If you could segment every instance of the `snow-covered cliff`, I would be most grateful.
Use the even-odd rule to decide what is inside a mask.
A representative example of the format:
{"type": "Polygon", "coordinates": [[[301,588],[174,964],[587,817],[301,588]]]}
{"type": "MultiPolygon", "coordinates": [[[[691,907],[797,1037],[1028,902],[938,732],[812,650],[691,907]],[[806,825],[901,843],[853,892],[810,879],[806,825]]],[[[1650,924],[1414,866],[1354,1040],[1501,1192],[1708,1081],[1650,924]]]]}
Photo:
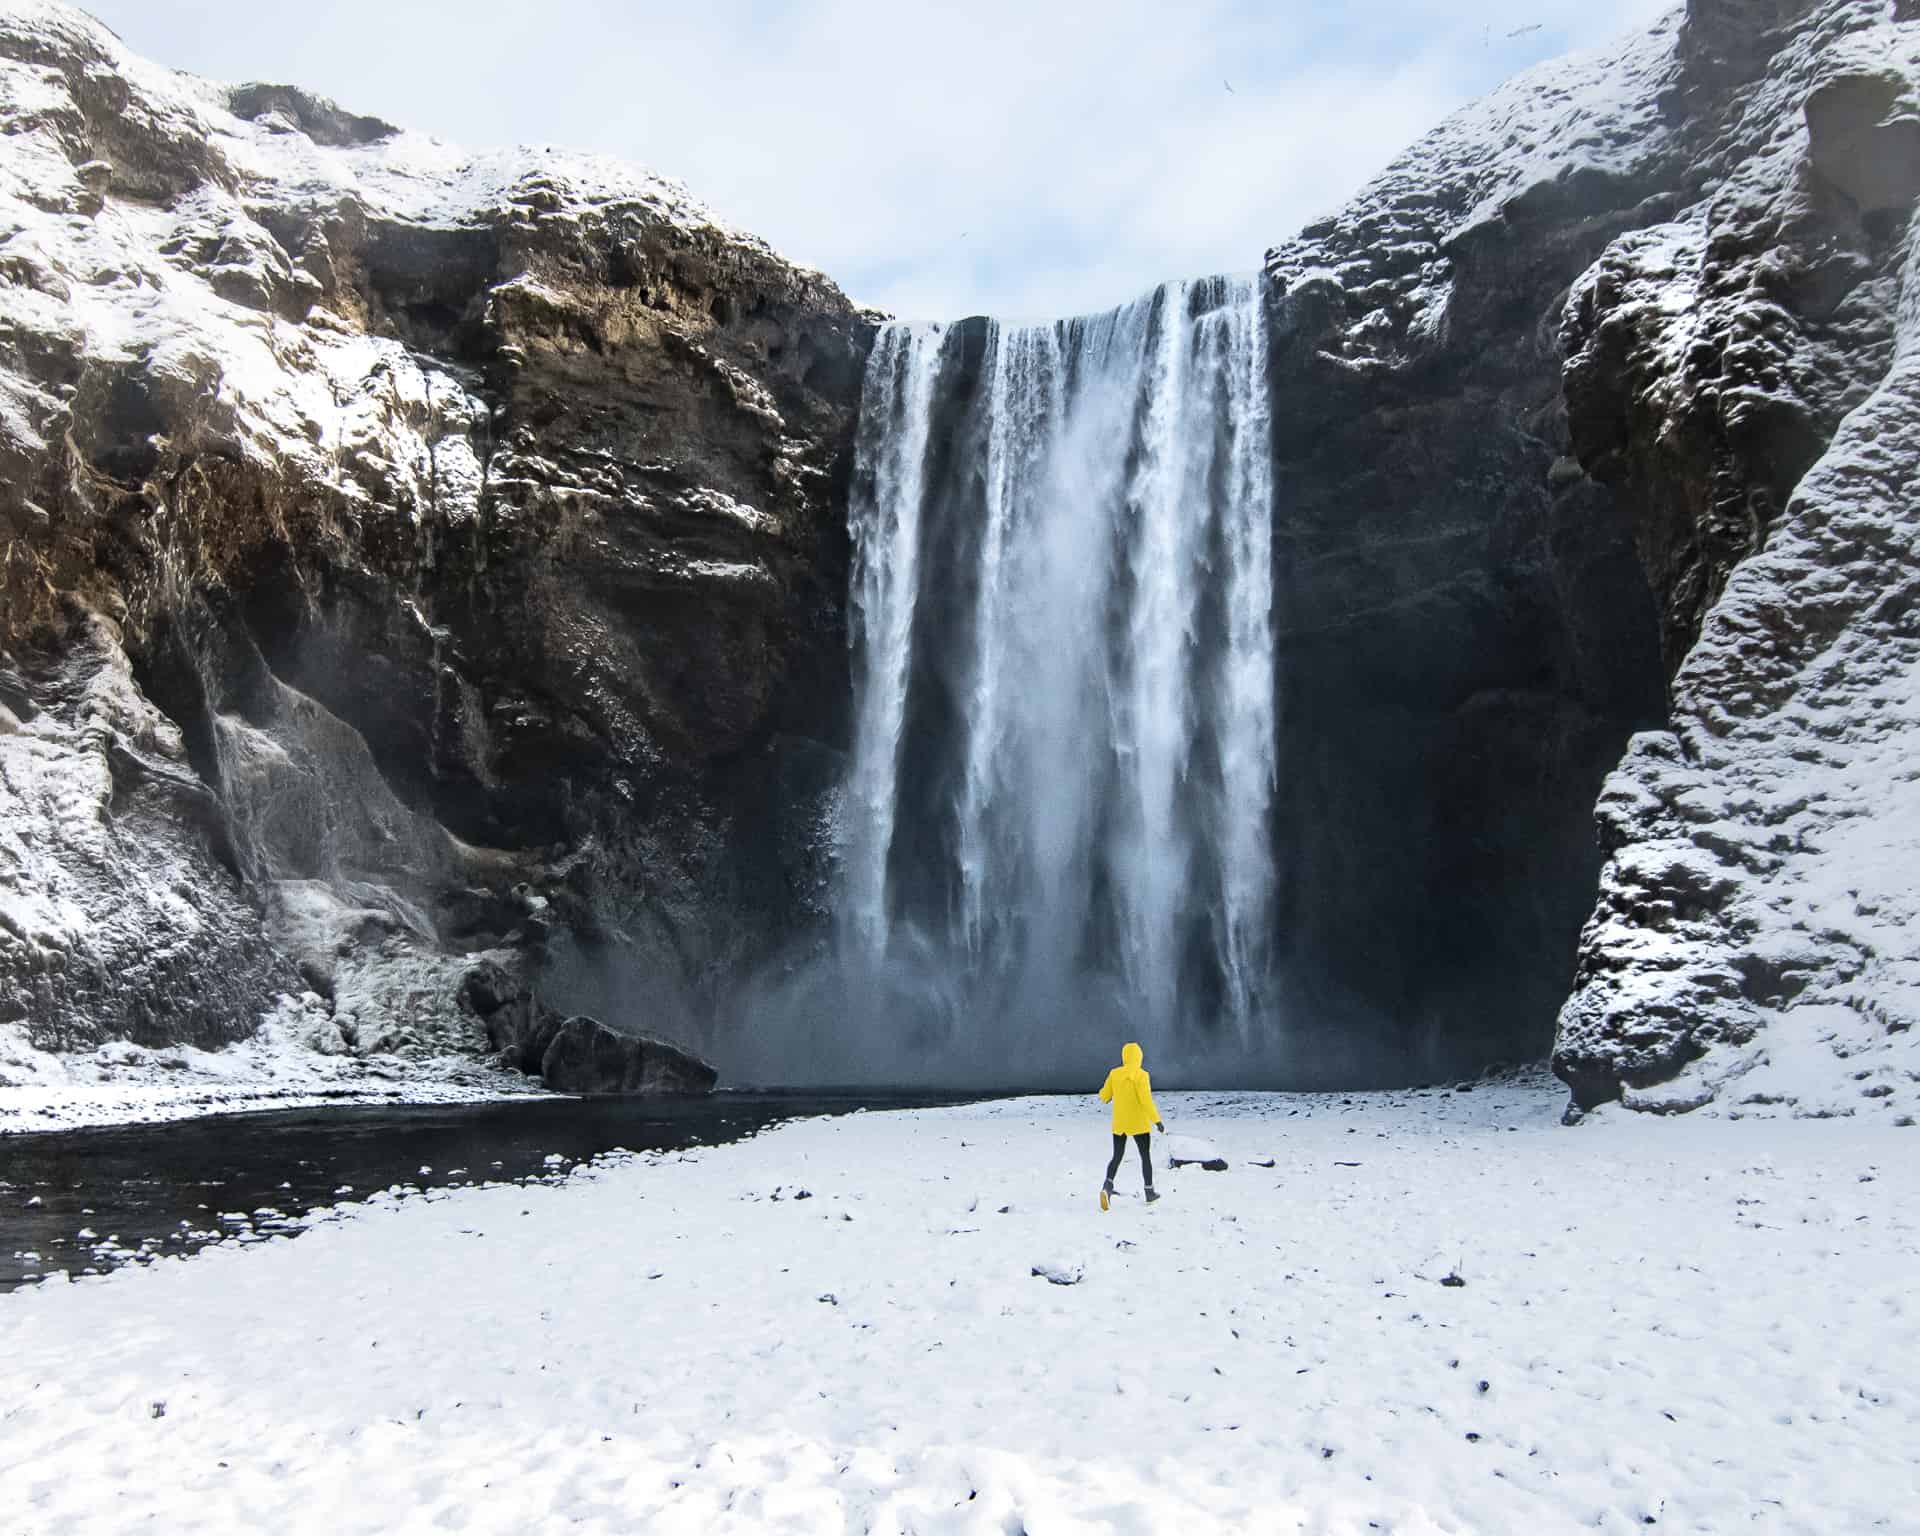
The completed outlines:
{"type": "Polygon", "coordinates": [[[1622,487],[1653,576],[1665,594],[1674,679],[1670,729],[1637,736],[1599,802],[1609,857],[1554,1062],[1583,1107],[1620,1097],[1630,1108],[1911,1117],[1920,1093],[1920,549],[1920,230],[1920,22],[1904,7],[1857,3],[1814,6],[1785,32],[1728,130],[1730,147],[1700,199],[1673,219],[1617,242],[1576,287],[1568,312],[1569,388],[1583,458],[1622,487]]]}
{"type": "Polygon", "coordinates": [[[1665,702],[1656,613],[1623,507],[1573,456],[1556,334],[1568,287],[1617,235],[1675,208],[1688,172],[1688,114],[1664,106],[1681,73],[1678,15],[1608,54],[1564,60],[1525,74],[1441,124],[1342,209],[1270,253],[1278,698],[1281,937],[1300,1035],[1324,1053],[1357,1035],[1401,1076],[1467,1072],[1489,1061],[1544,1057],[1602,860],[1591,831],[1594,797],[1633,732],[1661,723],[1665,702]]]}
{"type": "MultiPolygon", "coordinates": [[[[847,700],[845,483],[870,317],[665,181],[545,150],[472,157],[281,85],[218,86],[143,64],[83,13],[42,0],[0,1],[0,1079],[143,1064],[250,1032],[350,1065],[539,1054],[562,1011],[674,1030],[817,918],[847,700]]],[[[1920,11],[1908,0],[1694,0],[1640,38],[1527,73],[1439,126],[1340,212],[1268,255],[1279,738],[1277,939],[1294,1009],[1341,1071],[1421,1074],[1549,1050],[1579,1105],[1908,1116],[1915,1092],[1916,612],[1914,204],[1920,183],[1920,11]]]]}
{"type": "Polygon", "coordinates": [[[1904,0],[1694,0],[1643,37],[1527,73],[1445,122],[1339,213],[1271,253],[1278,375],[1280,609],[1312,683],[1281,700],[1296,792],[1318,795],[1326,853],[1297,852],[1307,948],[1348,955],[1351,988],[1399,989],[1402,1012],[1523,1010],[1511,1040],[1547,1022],[1579,921],[1561,902],[1600,862],[1570,817],[1638,726],[1599,803],[1605,868],[1553,1054],[1579,1105],[1905,1114],[1915,1097],[1915,782],[1920,766],[1911,695],[1916,527],[1909,267],[1920,168],[1919,13],[1904,0]],[[1397,870],[1410,912],[1394,923],[1377,899],[1380,869],[1397,870]],[[1433,970],[1465,956],[1469,974],[1450,997],[1433,970]],[[1624,581],[1612,541],[1630,534],[1640,574],[1624,581]],[[1648,689],[1647,647],[1657,644],[1671,690],[1648,689]]]}
{"type": "Polygon", "coordinates": [[[224,87],[145,64],[81,11],[41,0],[0,3],[0,982],[0,1076],[105,1040],[207,1046],[246,1034],[269,1008],[324,1050],[348,1057],[486,1050],[485,1005],[522,1005],[531,979],[554,1004],[667,1030],[718,954],[752,953],[809,887],[807,837],[821,777],[802,738],[833,715],[844,661],[838,586],[845,537],[838,494],[869,326],[829,282],[716,220],[677,186],[618,165],[539,149],[475,157],[282,86],[224,87]]]}

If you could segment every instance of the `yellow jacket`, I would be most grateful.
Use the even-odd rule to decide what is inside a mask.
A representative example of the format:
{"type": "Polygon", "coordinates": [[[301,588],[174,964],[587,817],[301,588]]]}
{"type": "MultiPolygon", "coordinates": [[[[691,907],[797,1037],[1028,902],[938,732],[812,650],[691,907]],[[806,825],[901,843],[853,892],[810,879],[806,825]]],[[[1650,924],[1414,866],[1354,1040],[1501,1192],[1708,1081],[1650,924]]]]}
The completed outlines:
{"type": "Polygon", "coordinates": [[[1117,1135],[1137,1135],[1151,1131],[1160,1118],[1152,1099],[1150,1075],[1141,1067],[1143,1052],[1138,1043],[1128,1043],[1123,1048],[1121,1066],[1111,1070],[1099,1094],[1101,1101],[1112,1103],[1112,1132],[1117,1135]]]}

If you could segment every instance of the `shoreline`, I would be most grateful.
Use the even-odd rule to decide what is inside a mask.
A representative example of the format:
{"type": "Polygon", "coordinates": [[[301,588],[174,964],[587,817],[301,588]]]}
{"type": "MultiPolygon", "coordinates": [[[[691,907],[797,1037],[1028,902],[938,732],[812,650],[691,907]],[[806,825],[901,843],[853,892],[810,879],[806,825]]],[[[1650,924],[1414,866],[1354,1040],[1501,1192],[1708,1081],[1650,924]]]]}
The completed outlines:
{"type": "MultiPolygon", "coordinates": [[[[149,1048],[115,1040],[84,1054],[45,1053],[28,1045],[20,1026],[0,1026],[0,1142],[11,1136],[162,1124],[196,1119],[310,1108],[469,1104],[581,1098],[547,1089],[536,1077],[462,1055],[341,1057],[316,1050],[270,1017],[254,1035],[215,1051],[183,1046],[149,1048]]],[[[1280,1096],[1299,1101],[1401,1093],[1445,1093],[1492,1087],[1564,1092],[1545,1063],[1491,1066],[1469,1079],[1346,1090],[1160,1086],[1159,1092],[1222,1101],[1280,1096]]],[[[813,1097],[923,1095],[931,1106],[1039,1097],[1078,1097],[1079,1090],[1058,1087],[903,1085],[776,1085],[723,1083],[712,1092],[813,1097]]],[[[1090,1097],[1098,1086],[1097,1075],[1083,1089],[1090,1097]]]]}
{"type": "Polygon", "coordinates": [[[215,1051],[185,1046],[150,1048],[123,1041],[107,1042],[89,1053],[69,1055],[36,1049],[19,1025],[0,1026],[0,1141],[11,1135],[161,1123],[216,1115],[326,1106],[472,1103],[535,1098],[565,1098],[520,1073],[468,1058],[448,1056],[343,1056],[317,1051],[284,1021],[271,1015],[253,1035],[215,1051]]]}
{"type": "Polygon", "coordinates": [[[0,1143],[9,1137],[83,1130],[107,1130],[198,1119],[310,1108],[469,1104],[574,1098],[535,1086],[522,1090],[505,1081],[496,1086],[416,1078],[381,1087],[371,1085],[327,1087],[271,1083],[183,1084],[176,1090],[145,1083],[110,1083],[51,1096],[36,1091],[0,1086],[0,1143]]]}

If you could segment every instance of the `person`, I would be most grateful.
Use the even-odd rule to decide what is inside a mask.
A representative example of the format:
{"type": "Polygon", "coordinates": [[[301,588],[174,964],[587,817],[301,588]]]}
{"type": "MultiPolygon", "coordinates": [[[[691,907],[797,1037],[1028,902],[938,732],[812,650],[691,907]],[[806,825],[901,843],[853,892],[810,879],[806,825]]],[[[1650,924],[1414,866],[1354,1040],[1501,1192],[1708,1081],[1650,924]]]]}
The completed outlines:
{"type": "Polygon", "coordinates": [[[1130,1042],[1123,1046],[1122,1065],[1111,1070],[1098,1094],[1101,1101],[1112,1103],[1112,1154],[1099,1198],[1102,1211],[1107,1210],[1114,1190],[1113,1180],[1121,1164],[1128,1136],[1133,1136],[1139,1152],[1147,1203],[1159,1199],[1153,1185],[1153,1173],[1150,1157],[1150,1130],[1165,1131],[1152,1098],[1150,1075],[1142,1068],[1143,1052],[1139,1044],[1130,1042]]]}

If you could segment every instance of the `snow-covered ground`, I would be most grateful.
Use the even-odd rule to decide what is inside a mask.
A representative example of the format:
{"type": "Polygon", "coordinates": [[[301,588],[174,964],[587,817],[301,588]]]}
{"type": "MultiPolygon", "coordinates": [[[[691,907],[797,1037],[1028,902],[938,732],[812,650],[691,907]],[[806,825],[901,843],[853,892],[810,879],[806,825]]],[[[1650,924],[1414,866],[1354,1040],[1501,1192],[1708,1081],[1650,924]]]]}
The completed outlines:
{"type": "Polygon", "coordinates": [[[7,1134],[179,1120],[212,1114],[333,1104],[460,1103],[548,1095],[535,1078],[467,1058],[427,1055],[326,1053],[313,1047],[315,1009],[289,998],[248,1038],[214,1052],[185,1046],[150,1048],[113,1040],[84,1055],[34,1049],[20,1025],[0,1025],[0,1143],[7,1134]]]}
{"type": "Polygon", "coordinates": [[[1230,1169],[1161,1171],[1165,1200],[1146,1209],[1132,1163],[1109,1215],[1094,1200],[1108,1138],[1094,1102],[1046,1099],[810,1121],[695,1155],[607,1160],[556,1187],[496,1187],[349,1208],[301,1238],[234,1248],[0,1298],[0,1508],[35,1532],[165,1529],[1014,1532],[1524,1532],[1615,1530],[1920,1531],[1920,1358],[1918,1133],[1881,1124],[1634,1119],[1614,1110],[1562,1129],[1558,1087],[1531,1079],[1471,1090],[1336,1097],[1164,1095],[1169,1127],[1215,1143],[1230,1169]]]}

